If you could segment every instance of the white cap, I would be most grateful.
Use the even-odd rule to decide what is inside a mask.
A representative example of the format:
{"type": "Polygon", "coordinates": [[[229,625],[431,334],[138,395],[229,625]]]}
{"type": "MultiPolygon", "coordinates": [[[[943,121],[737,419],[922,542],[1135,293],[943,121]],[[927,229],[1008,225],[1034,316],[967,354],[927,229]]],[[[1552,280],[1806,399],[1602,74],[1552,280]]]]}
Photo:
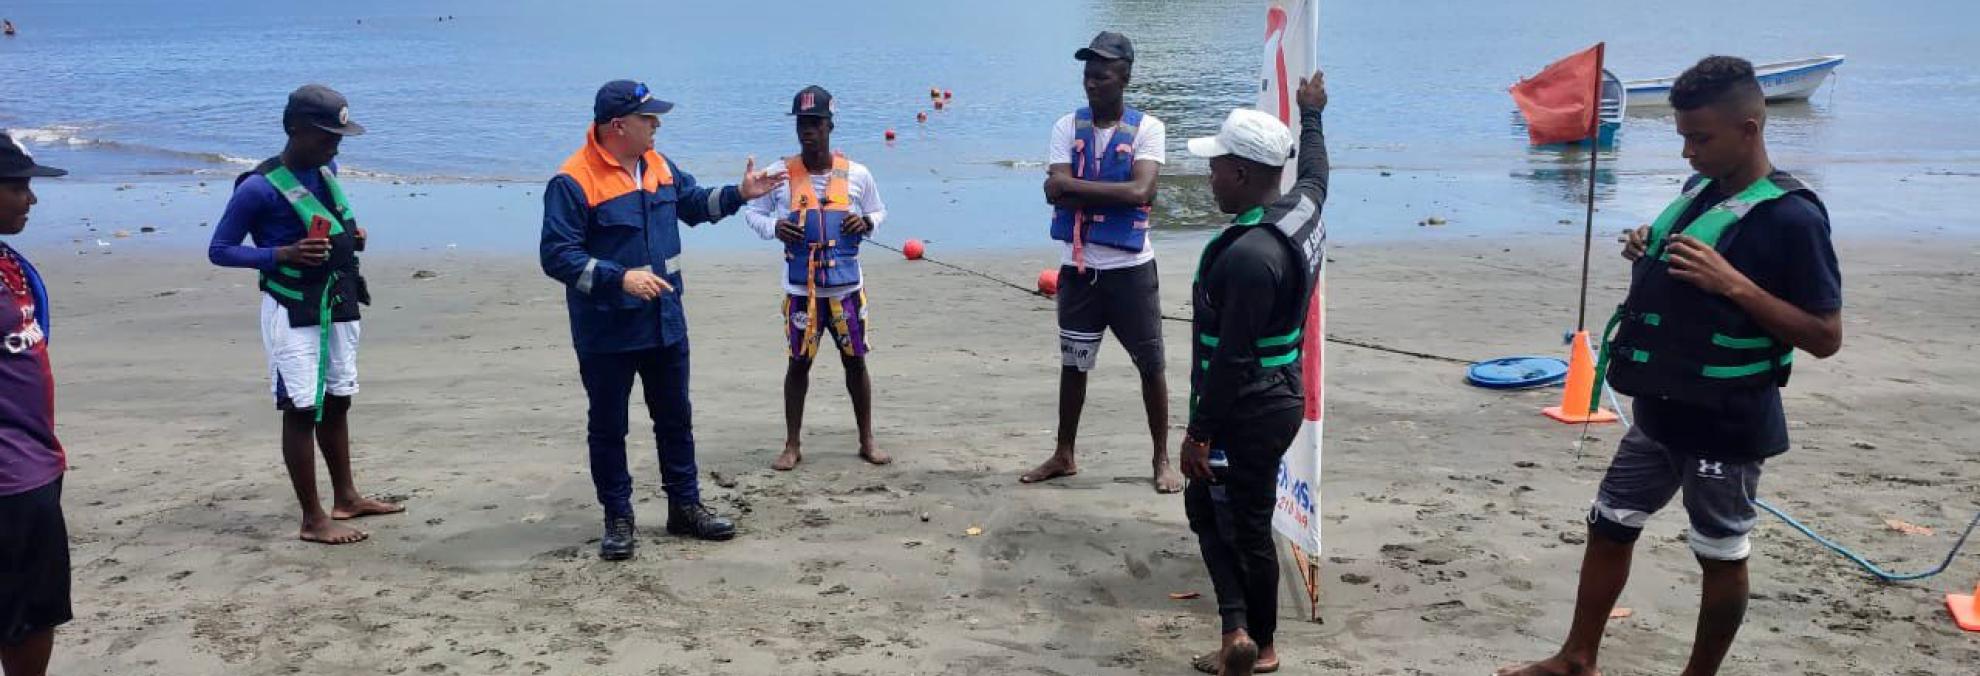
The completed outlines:
{"type": "Polygon", "coordinates": [[[1190,139],[1187,143],[1189,152],[1199,157],[1210,158],[1226,155],[1233,155],[1270,166],[1281,167],[1287,162],[1294,148],[1294,139],[1288,127],[1274,116],[1252,108],[1239,108],[1232,111],[1225,120],[1216,136],[1190,139]]]}

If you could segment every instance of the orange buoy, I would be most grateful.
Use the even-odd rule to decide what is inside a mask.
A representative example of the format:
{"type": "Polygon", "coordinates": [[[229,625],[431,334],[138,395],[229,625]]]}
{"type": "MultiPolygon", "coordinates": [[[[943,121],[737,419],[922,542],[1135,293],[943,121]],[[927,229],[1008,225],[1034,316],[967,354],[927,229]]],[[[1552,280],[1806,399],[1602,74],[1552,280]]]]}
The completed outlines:
{"type": "Polygon", "coordinates": [[[892,129],[888,129],[884,131],[884,136],[887,141],[894,141],[896,138],[896,132],[892,129]]]}
{"type": "Polygon", "coordinates": [[[927,120],[927,113],[924,111],[922,111],[917,113],[916,119],[918,123],[925,123],[927,120]]]}
{"type": "Polygon", "coordinates": [[[925,250],[923,242],[917,239],[909,239],[903,244],[902,251],[907,260],[921,260],[925,250]]]}
{"type": "Polygon", "coordinates": [[[1058,288],[1058,282],[1059,270],[1049,268],[1041,271],[1037,279],[1037,289],[1040,294],[1049,297],[1055,296],[1058,288]]]}

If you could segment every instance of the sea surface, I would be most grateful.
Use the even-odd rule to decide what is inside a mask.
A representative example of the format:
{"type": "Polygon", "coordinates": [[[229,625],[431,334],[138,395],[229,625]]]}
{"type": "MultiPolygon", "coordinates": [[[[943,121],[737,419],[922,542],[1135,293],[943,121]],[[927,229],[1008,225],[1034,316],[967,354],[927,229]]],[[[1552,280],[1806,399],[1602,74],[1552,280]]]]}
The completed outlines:
{"type": "MultiPolygon", "coordinates": [[[[922,237],[955,249],[1043,246],[1048,213],[1039,192],[1050,124],[1084,101],[1073,51],[1102,29],[1128,33],[1139,53],[1129,102],[1169,122],[1170,151],[1159,222],[1165,239],[1198,237],[1224,218],[1209,209],[1202,162],[1185,156],[1184,139],[1210,133],[1231,107],[1250,104],[1258,85],[1263,0],[1079,0],[756,2],[666,0],[278,3],[226,0],[191,3],[96,0],[10,3],[0,9],[22,32],[0,42],[0,123],[72,178],[42,182],[34,236],[79,240],[96,231],[150,225],[195,242],[200,222],[215,219],[232,176],[281,148],[280,111],[287,92],[303,82],[327,83],[350,96],[352,116],[372,131],[345,143],[341,159],[369,228],[418,245],[526,249],[533,242],[541,184],[582,140],[594,89],[608,78],[638,78],[678,106],[660,130],[659,148],[703,182],[732,183],[748,156],[766,162],[795,151],[789,98],[808,83],[831,88],[840,104],[835,146],[873,168],[894,215],[893,238],[922,237]],[[945,110],[931,107],[930,87],[954,92],[945,110]],[[116,184],[128,198],[105,199],[101,184],[116,184]]],[[[1820,188],[1840,234],[1887,233],[1918,237],[1980,234],[1970,209],[1980,178],[1980,126],[1968,122],[1980,104],[1980,5],[1955,1],[1735,3],[1680,0],[1652,3],[1421,0],[1323,3],[1321,57],[1333,95],[1326,122],[1337,174],[1328,217],[1335,240],[1461,237],[1579,237],[1588,175],[1582,150],[1528,148],[1506,86],[1595,41],[1608,42],[1609,68],[1626,79],[1673,75],[1706,54],[1725,53],[1766,61],[1845,53],[1849,61],[1811,101],[1770,108],[1769,140],[1776,162],[1820,188]]],[[[1597,169],[1598,228],[1607,233],[1652,217],[1688,172],[1667,111],[1635,111],[1597,169]]],[[[749,246],[755,241],[743,228],[702,228],[690,246],[749,246]]]]}

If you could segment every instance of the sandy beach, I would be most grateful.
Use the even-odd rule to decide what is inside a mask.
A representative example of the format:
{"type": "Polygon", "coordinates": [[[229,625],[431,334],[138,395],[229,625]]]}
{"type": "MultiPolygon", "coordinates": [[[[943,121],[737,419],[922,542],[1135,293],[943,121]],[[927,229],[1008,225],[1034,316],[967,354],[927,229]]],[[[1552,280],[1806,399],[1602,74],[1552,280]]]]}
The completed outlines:
{"type": "MultiPolygon", "coordinates": [[[[395,252],[386,241],[365,263],[378,304],[368,311],[353,436],[360,487],[406,501],[407,514],[364,521],[370,542],[330,548],[295,541],[294,502],[281,469],[248,272],[212,268],[195,252],[121,244],[115,253],[78,255],[67,245],[30,247],[54,292],[60,432],[73,458],[64,496],[74,541],[76,620],[59,633],[56,674],[1180,674],[1215,635],[1214,603],[1178,498],[1147,488],[1146,439],[1127,355],[1110,342],[1092,384],[1078,478],[1023,488],[1014,480],[1051,446],[1057,362],[1050,302],[966,274],[869,253],[878,436],[899,462],[879,469],[860,463],[836,364],[814,371],[805,465],[791,474],[767,469],[781,441],[781,358],[771,253],[689,251],[687,269],[703,491],[743,529],[730,544],[667,537],[650,438],[632,435],[643,543],[637,560],[617,565],[595,559],[598,518],[582,445],[583,407],[561,294],[527,255],[395,252]]],[[[1586,507],[1621,428],[1598,427],[1577,461],[1576,431],[1538,416],[1559,390],[1507,394],[1467,388],[1456,365],[1336,345],[1329,352],[1322,623],[1309,623],[1289,581],[1280,643],[1289,673],[1474,674],[1550,651],[1568,623],[1586,507]]],[[[1786,399],[1797,450],[1770,463],[1762,496],[1894,569],[1934,566],[1980,500],[1980,363],[1980,307],[1971,292],[1980,241],[1901,236],[1842,240],[1848,337],[1840,356],[1798,368],[1786,399]],[[1938,529],[1935,536],[1903,535],[1883,525],[1888,517],[1938,529]]],[[[1329,281],[1332,335],[1460,358],[1563,352],[1554,339],[1572,320],[1577,241],[1449,238],[1334,247],[1329,281]]],[[[1757,530],[1750,617],[1728,664],[1731,674],[1967,674],[1980,660],[1980,641],[1953,628],[1942,595],[1980,580],[1980,557],[1965,555],[1944,575],[1921,583],[1881,584],[1770,518],[1757,530]]],[[[1677,511],[1652,521],[1603,657],[1609,674],[1673,673],[1689,646],[1698,580],[1677,511]]],[[[1044,249],[952,260],[1012,281],[1031,280],[1056,254],[1044,249]]],[[[1173,239],[1161,248],[1165,306],[1184,315],[1194,247],[1173,239]]],[[[1622,261],[1599,241],[1593,305],[1610,307],[1622,294],[1622,261]]],[[[1184,411],[1186,325],[1168,324],[1174,410],[1184,411]]]]}

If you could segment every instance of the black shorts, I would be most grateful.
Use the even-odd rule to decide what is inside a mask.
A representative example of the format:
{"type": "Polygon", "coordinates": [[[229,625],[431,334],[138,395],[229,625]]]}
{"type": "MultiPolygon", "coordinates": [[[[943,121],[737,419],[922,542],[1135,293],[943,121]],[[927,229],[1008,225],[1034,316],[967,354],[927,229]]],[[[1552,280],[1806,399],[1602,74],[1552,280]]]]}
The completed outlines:
{"type": "Polygon", "coordinates": [[[14,646],[32,635],[68,622],[73,617],[70,597],[71,581],[69,542],[60,503],[62,479],[58,478],[46,485],[20,494],[0,497],[0,645],[14,646]]]}
{"type": "Polygon", "coordinates": [[[1160,373],[1164,368],[1164,356],[1159,279],[1156,262],[1152,261],[1132,267],[1108,270],[1088,269],[1083,275],[1071,266],[1061,266],[1057,296],[1057,310],[1063,366],[1085,372],[1094,368],[1103,334],[1110,328],[1142,373],[1160,373]]]}

